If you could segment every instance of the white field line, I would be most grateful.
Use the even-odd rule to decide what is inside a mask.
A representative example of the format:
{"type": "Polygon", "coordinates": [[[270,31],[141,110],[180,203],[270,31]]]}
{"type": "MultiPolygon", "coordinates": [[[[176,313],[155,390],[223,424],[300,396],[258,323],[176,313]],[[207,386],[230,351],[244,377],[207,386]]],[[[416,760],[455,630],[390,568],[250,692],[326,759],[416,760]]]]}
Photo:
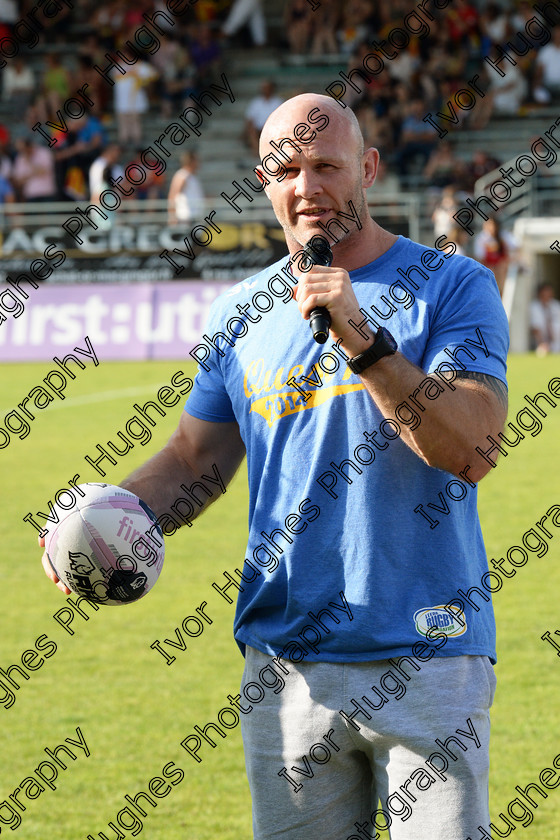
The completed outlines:
{"type": "MultiPolygon", "coordinates": [[[[94,403],[98,403],[115,400],[130,396],[138,396],[148,393],[152,393],[169,382],[159,382],[130,388],[107,391],[73,398],[65,398],[62,402],[56,397],[57,401],[50,404],[43,409],[35,408],[30,402],[29,409],[32,413],[46,410],[50,412],[57,409],[72,408],[76,406],[94,403]]],[[[17,404],[6,408],[0,408],[0,414],[5,414],[13,410],[18,410],[17,404]]]]}

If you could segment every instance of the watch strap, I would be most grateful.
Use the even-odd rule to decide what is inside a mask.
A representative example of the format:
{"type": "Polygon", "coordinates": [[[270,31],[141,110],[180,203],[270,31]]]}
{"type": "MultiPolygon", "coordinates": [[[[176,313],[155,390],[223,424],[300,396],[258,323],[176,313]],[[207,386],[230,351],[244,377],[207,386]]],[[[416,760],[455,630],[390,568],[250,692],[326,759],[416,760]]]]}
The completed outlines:
{"type": "Polygon", "coordinates": [[[398,347],[397,343],[389,331],[385,327],[380,327],[375,337],[373,344],[362,353],[348,360],[347,364],[353,373],[359,374],[364,370],[374,364],[386,355],[391,355],[395,353],[398,347]]]}

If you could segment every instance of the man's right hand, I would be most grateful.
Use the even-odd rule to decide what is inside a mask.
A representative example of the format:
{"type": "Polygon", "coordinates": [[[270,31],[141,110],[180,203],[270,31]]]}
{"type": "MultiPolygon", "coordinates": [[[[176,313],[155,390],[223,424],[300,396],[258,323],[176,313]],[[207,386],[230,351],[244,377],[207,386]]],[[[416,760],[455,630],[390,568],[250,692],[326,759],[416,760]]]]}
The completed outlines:
{"type": "MultiPolygon", "coordinates": [[[[72,592],[56,575],[48,559],[46,551],[42,555],[42,563],[45,573],[49,579],[51,579],[62,592],[67,595],[73,594],[72,592]]],[[[45,538],[39,536],[38,541],[40,547],[45,548],[45,538]]]]}
{"type": "MultiPolygon", "coordinates": [[[[212,471],[212,464],[215,463],[226,486],[230,483],[246,453],[237,422],[209,422],[194,417],[183,411],[178,426],[166,445],[119,485],[133,493],[148,504],[157,516],[169,511],[177,499],[181,482],[189,484],[199,480],[203,473],[212,471]]],[[[56,575],[45,552],[42,558],[43,567],[46,574],[65,595],[73,594],[56,575]]],[[[215,494],[201,505],[199,512],[219,496],[215,494]]],[[[44,548],[45,540],[39,536],[39,545],[44,548]]]]}

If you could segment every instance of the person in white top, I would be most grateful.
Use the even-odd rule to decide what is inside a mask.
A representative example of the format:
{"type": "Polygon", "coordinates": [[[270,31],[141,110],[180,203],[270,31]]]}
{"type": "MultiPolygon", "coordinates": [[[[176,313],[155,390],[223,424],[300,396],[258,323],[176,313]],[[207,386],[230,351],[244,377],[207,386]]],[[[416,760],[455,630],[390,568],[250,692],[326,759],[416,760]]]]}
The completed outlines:
{"type": "Polygon", "coordinates": [[[254,45],[263,47],[266,43],[266,24],[265,17],[263,12],[261,0],[235,0],[231,8],[222,30],[225,37],[231,37],[243,26],[247,24],[250,30],[254,45]]]}
{"type": "Polygon", "coordinates": [[[134,65],[127,67],[126,74],[121,74],[116,68],[112,75],[115,82],[114,91],[114,109],[117,120],[119,142],[124,144],[129,141],[139,145],[142,141],[142,132],[141,115],[149,109],[149,100],[145,89],[147,85],[158,77],[158,73],[156,69],[146,62],[139,61],[134,65]]]}
{"type": "Polygon", "coordinates": [[[518,114],[522,104],[527,94],[528,88],[528,84],[524,75],[517,65],[513,66],[508,64],[503,71],[505,75],[503,77],[498,74],[492,77],[490,90],[492,105],[492,113],[497,115],[510,116],[514,116],[518,114]]]}
{"type": "Polygon", "coordinates": [[[551,96],[560,96],[560,27],[556,26],[552,31],[552,41],[541,48],[538,53],[535,64],[537,69],[535,81],[535,90],[539,92],[540,98],[536,101],[550,101],[551,96]]]}
{"type": "Polygon", "coordinates": [[[260,134],[265,123],[273,111],[281,105],[283,101],[280,97],[276,95],[276,87],[275,83],[269,80],[265,80],[262,84],[261,89],[261,94],[255,97],[250,101],[245,114],[246,119],[245,128],[245,135],[252,152],[258,156],[259,141],[260,134]]]}
{"type": "Polygon", "coordinates": [[[100,156],[95,159],[91,165],[88,173],[89,183],[90,199],[92,203],[99,205],[101,193],[105,190],[112,188],[110,178],[117,179],[124,175],[124,171],[118,163],[121,153],[120,145],[112,144],[102,150],[100,156]]]}
{"type": "Polygon", "coordinates": [[[173,225],[179,222],[187,222],[192,220],[201,219],[204,215],[204,204],[205,198],[201,183],[196,174],[199,167],[199,158],[195,152],[186,152],[181,155],[181,168],[176,172],[171,180],[168,198],[168,216],[169,224],[173,225]]]}
{"type": "Polygon", "coordinates": [[[21,57],[17,57],[12,64],[8,64],[3,74],[3,99],[11,105],[15,112],[19,109],[24,110],[29,104],[35,92],[36,86],[35,78],[32,70],[26,65],[21,57]]]}
{"type": "Polygon", "coordinates": [[[553,285],[545,281],[538,286],[536,299],[531,302],[530,309],[530,327],[537,355],[542,356],[552,353],[560,353],[560,301],[555,299],[553,285]]]}

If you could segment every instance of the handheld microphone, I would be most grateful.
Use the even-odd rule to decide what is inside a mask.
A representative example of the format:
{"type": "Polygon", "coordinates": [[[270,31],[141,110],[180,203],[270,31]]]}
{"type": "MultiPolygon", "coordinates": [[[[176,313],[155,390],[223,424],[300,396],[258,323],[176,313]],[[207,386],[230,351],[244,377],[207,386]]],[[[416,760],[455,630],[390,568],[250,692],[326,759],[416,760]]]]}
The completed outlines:
{"type": "MultiPolygon", "coordinates": [[[[310,265],[317,265],[330,266],[333,259],[333,254],[329,244],[326,238],[320,235],[315,235],[308,242],[305,249],[306,257],[308,258],[310,265]]],[[[316,307],[311,312],[309,322],[313,337],[316,342],[320,344],[324,344],[329,336],[329,330],[331,323],[331,317],[327,308],[323,307],[316,307]]]]}

